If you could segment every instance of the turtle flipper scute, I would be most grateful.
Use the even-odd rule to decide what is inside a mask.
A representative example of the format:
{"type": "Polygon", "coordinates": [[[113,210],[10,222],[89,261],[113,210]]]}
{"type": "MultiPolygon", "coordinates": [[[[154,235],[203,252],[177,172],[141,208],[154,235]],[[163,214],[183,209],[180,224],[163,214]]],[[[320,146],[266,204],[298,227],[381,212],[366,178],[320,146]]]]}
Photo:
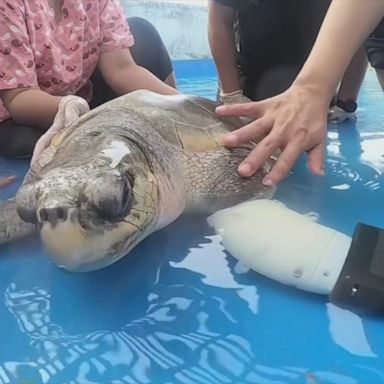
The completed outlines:
{"type": "Polygon", "coordinates": [[[27,223],[21,220],[16,210],[16,202],[14,198],[4,201],[0,201],[0,244],[2,244],[28,235],[35,231],[35,225],[27,223]]]}

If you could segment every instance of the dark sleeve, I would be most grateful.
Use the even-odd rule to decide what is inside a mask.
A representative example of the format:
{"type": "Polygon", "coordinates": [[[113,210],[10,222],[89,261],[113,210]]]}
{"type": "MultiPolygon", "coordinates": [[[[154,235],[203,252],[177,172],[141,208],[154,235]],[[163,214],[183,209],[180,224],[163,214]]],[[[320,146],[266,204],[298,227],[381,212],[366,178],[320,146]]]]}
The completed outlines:
{"type": "Polygon", "coordinates": [[[223,5],[228,6],[232,8],[237,10],[241,8],[241,5],[244,5],[245,1],[241,0],[214,0],[215,2],[223,5]]]}
{"type": "Polygon", "coordinates": [[[269,1],[267,0],[213,0],[216,2],[220,4],[228,6],[236,10],[242,10],[245,8],[247,8],[264,5],[269,1]]]}

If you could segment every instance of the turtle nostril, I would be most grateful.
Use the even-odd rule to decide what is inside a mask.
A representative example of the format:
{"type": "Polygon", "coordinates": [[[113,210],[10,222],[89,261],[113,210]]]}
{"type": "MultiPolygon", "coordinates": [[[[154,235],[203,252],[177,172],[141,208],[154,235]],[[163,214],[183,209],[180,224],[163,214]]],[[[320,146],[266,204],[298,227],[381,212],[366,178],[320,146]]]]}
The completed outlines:
{"type": "Polygon", "coordinates": [[[39,213],[40,219],[43,222],[49,221],[48,220],[49,217],[47,209],[43,208],[44,209],[41,209],[39,213]]]}
{"type": "Polygon", "coordinates": [[[58,208],[57,211],[57,219],[60,220],[64,220],[66,217],[66,215],[63,209],[62,208],[58,208]]]}
{"type": "Polygon", "coordinates": [[[57,224],[58,222],[65,221],[67,218],[68,208],[59,207],[57,208],[41,208],[39,211],[39,217],[41,222],[48,222],[52,224],[57,224]]]}

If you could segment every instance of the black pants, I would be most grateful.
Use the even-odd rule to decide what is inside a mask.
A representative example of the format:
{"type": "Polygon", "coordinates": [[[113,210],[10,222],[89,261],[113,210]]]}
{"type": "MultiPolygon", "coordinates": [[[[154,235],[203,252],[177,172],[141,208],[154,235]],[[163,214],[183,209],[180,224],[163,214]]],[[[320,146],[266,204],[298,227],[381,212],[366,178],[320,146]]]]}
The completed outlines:
{"type": "Polygon", "coordinates": [[[240,10],[238,14],[238,22],[236,30],[239,49],[238,61],[243,91],[250,98],[254,100],[261,100],[278,94],[287,89],[296,77],[309,54],[328,8],[331,0],[266,0],[262,2],[253,2],[257,5],[250,5],[246,8],[240,10]]]}
{"type": "MultiPolygon", "coordinates": [[[[172,73],[173,69],[169,55],[158,33],[151,23],[141,18],[134,17],[128,19],[131,31],[135,38],[135,44],[131,49],[131,53],[136,63],[150,71],[158,78],[163,81],[172,73]]],[[[45,130],[37,127],[22,125],[16,123],[10,118],[0,123],[0,155],[10,157],[26,157],[31,155],[36,142],[45,130]]],[[[118,96],[110,88],[105,82],[99,70],[97,68],[91,78],[94,89],[94,96],[90,103],[91,109],[118,96]]]]}
{"type": "Polygon", "coordinates": [[[365,42],[364,45],[368,60],[373,68],[381,70],[384,70],[384,19],[382,19],[380,23],[377,25],[375,29],[365,42]]]}

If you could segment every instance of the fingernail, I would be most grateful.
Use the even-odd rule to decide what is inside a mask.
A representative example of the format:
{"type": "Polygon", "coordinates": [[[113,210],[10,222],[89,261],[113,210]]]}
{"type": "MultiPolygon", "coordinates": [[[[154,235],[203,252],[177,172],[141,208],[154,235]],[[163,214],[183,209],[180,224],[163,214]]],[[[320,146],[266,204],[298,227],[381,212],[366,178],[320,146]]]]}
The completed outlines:
{"type": "Polygon", "coordinates": [[[236,135],[232,134],[230,134],[224,137],[224,143],[227,145],[236,145],[238,143],[238,139],[236,135]]]}
{"type": "Polygon", "coordinates": [[[273,180],[269,178],[265,178],[267,179],[263,179],[262,183],[264,184],[262,185],[269,186],[273,186],[275,184],[273,180]]]}
{"type": "Polygon", "coordinates": [[[243,163],[245,164],[241,164],[238,168],[238,171],[242,177],[243,176],[247,177],[250,176],[252,174],[252,170],[251,166],[247,163],[243,163]]]}

